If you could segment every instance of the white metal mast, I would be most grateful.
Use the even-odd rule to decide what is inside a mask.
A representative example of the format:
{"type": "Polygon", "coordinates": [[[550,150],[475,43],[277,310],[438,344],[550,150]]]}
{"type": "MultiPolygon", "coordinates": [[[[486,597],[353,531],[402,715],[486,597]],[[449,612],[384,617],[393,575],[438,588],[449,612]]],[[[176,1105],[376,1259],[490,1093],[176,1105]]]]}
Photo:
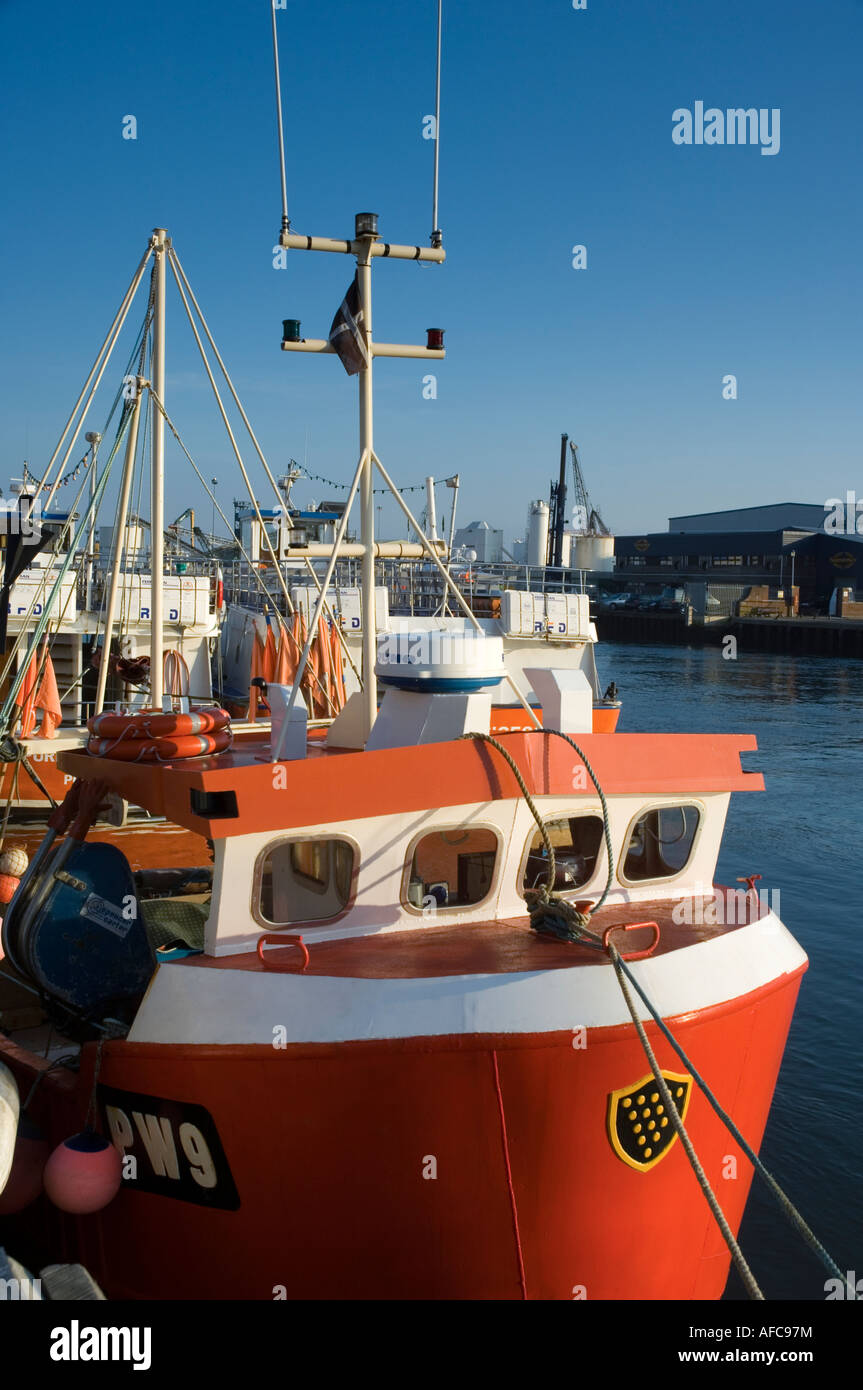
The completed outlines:
{"type": "MultiPolygon", "coordinates": [[[[365,738],[369,734],[377,714],[377,694],[374,670],[376,655],[376,623],[374,581],[375,536],[374,531],[373,484],[374,465],[381,466],[374,451],[373,428],[373,360],[378,356],[430,359],[445,358],[443,346],[379,343],[374,340],[372,330],[372,263],[377,258],[423,262],[442,263],[446,254],[443,248],[388,244],[379,241],[376,214],[357,214],[354,240],[306,236],[288,231],[280,233],[280,243],[285,248],[345,254],[355,257],[362,332],[366,350],[366,362],[359,372],[359,436],[360,456],[358,467],[361,507],[363,660],[363,705],[365,738]]],[[[334,347],[326,339],[301,339],[298,324],[295,338],[282,341],[282,350],[334,354],[334,347]]],[[[309,645],[323,606],[323,600],[340,548],[340,536],[310,625],[309,645]]],[[[291,702],[296,698],[296,685],[291,702]]]]}
{"type": "MultiPolygon", "coordinates": [[[[87,536],[85,611],[89,613],[92,607],[93,582],[95,561],[95,541],[96,519],[95,508],[91,513],[87,536]]],[[[88,431],[84,436],[90,448],[90,469],[89,492],[91,507],[95,497],[97,481],[96,470],[96,462],[98,446],[101,442],[102,436],[98,431],[88,431]]]]}
{"type": "Polygon", "coordinates": [[[136,453],[142,396],[142,378],[137,378],[135,383],[136,395],[132,410],[127,438],[124,468],[116,515],[116,520],[106,612],[102,656],[98,671],[97,688],[93,711],[96,716],[103,711],[109,665],[112,635],[115,622],[121,583],[121,570],[124,548],[129,536],[128,516],[136,453]]]}
{"type": "MultiPolygon", "coordinates": [[[[366,738],[374,723],[377,712],[377,686],[375,673],[376,651],[376,613],[374,583],[373,426],[373,353],[372,330],[371,254],[374,234],[366,230],[361,238],[362,250],[357,256],[359,298],[363,315],[362,321],[367,353],[367,364],[359,374],[359,442],[361,457],[365,459],[360,487],[362,560],[361,565],[363,604],[362,663],[363,677],[364,726],[366,738]]],[[[357,233],[361,229],[357,218],[357,233]]]]}
{"type": "Polygon", "coordinates": [[[153,340],[151,378],[156,397],[151,406],[151,506],[150,510],[151,544],[151,583],[150,702],[152,709],[161,710],[163,695],[163,604],[164,524],[164,444],[165,434],[164,417],[156,402],[165,403],[165,303],[166,257],[170,242],[165,230],[157,227],[153,233],[151,244],[154,253],[153,282],[153,340]]]}
{"type": "MultiPolygon", "coordinates": [[[[273,762],[280,758],[292,706],[296,703],[318,622],[325,608],[327,591],[344,543],[351,506],[359,488],[361,501],[361,592],[363,636],[362,698],[364,742],[368,737],[377,715],[376,663],[376,610],[374,584],[375,535],[374,530],[373,480],[375,466],[417,535],[422,551],[434,565],[475,630],[483,631],[437,552],[444,547],[434,534],[429,541],[373,449],[373,358],[444,359],[443,329],[429,329],[426,346],[376,342],[372,332],[372,268],[375,258],[442,264],[446,257],[438,224],[438,193],[442,0],[438,0],[434,177],[431,245],[427,247],[383,243],[379,238],[376,213],[357,213],[353,240],[300,235],[292,231],[288,220],[276,25],[273,18],[273,37],[282,198],[282,226],[278,241],[282,248],[350,255],[356,259],[357,310],[355,322],[366,352],[359,370],[359,458],[316,603],[277,744],[272,750],[273,762]]],[[[285,319],[282,350],[334,354],[335,349],[328,339],[303,339],[298,320],[285,319]]],[[[539,722],[511,676],[506,678],[536,726],[539,722]]],[[[429,502],[432,513],[434,500],[432,489],[429,502]]]]}

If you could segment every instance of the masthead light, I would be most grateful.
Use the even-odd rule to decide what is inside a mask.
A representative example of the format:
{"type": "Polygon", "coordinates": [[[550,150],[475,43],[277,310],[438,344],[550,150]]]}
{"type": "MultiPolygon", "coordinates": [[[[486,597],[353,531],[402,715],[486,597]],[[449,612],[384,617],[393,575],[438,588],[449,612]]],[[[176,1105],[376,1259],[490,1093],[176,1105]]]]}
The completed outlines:
{"type": "Polygon", "coordinates": [[[378,215],[370,212],[364,212],[355,215],[355,234],[357,238],[368,236],[375,237],[378,235],[378,215]]]}

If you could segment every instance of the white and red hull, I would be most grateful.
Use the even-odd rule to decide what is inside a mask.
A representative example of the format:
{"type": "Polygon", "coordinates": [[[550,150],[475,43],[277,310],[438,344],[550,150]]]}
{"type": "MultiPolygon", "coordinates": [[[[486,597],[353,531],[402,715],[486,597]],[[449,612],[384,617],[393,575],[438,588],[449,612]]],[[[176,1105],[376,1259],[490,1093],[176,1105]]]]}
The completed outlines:
{"type": "MultiPolygon", "coordinates": [[[[161,967],[127,1041],[106,1044],[98,1083],[103,1124],[138,1165],[138,1175],[103,1213],[66,1224],[69,1247],[96,1274],[110,1296],[122,1298],[715,1299],[724,1289],[730,1258],[679,1142],[643,1171],[622,1161],[609,1138],[609,1104],[615,1092],[653,1079],[610,966],[592,957],[565,969],[568,948],[519,932],[519,949],[550,968],[481,975],[391,975],[392,967],[357,964],[367,943],[334,942],[306,975],[275,973],[245,957],[161,967]],[[385,1036],[412,1016],[416,1035],[385,1036]],[[205,994],[220,1007],[202,1018],[198,1005],[205,994]]],[[[759,1148],[806,957],[779,922],[770,916],[743,926],[631,967],[659,1003],[676,1037],[750,1144],[759,1148]]],[[[733,1231],[738,1231],[752,1169],[695,1086],[686,1113],[686,1126],[733,1231]]],[[[90,1092],[95,1048],[89,1046],[80,1079],[44,1077],[40,1109],[56,1141],[81,1126],[90,1092]]],[[[652,1022],[646,1028],[662,1070],[679,1077],[686,1069],[652,1022]]]]}

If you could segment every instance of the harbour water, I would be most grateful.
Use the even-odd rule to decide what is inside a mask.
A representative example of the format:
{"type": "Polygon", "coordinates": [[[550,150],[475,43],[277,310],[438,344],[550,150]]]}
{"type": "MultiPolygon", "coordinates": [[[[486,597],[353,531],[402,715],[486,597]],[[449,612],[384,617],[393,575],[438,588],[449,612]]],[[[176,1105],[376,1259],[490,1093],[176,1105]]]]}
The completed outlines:
{"type": "MultiPolygon", "coordinates": [[[[863,784],[863,661],[739,652],[737,660],[724,659],[720,649],[604,643],[600,653],[602,679],[617,681],[624,704],[619,731],[750,732],[758,737],[759,753],[743,755],[747,768],[765,773],[766,792],[733,796],[716,877],[728,885],[744,874],[761,873],[759,889],[780,890],[780,915],[810,956],[760,1156],[842,1268],[863,1277],[863,1223],[860,1196],[863,1162],[863,913],[861,909],[861,788],[863,784]]],[[[822,1300],[827,1273],[786,1222],[770,1194],[756,1176],[740,1235],[740,1244],[767,1298],[822,1300]]],[[[726,1298],[746,1297],[732,1272],[726,1298]]]]}

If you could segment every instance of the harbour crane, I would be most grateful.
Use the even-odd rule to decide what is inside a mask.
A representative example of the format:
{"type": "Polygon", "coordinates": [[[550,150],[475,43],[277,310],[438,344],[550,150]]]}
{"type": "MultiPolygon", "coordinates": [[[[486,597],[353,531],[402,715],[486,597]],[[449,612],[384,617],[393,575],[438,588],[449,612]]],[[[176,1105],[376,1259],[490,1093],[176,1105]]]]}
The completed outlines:
{"type": "Polygon", "coordinates": [[[574,515],[583,522],[584,534],[607,536],[611,534],[597,509],[591,504],[575,443],[568,441],[571,453],[574,489],[574,515]]]}

